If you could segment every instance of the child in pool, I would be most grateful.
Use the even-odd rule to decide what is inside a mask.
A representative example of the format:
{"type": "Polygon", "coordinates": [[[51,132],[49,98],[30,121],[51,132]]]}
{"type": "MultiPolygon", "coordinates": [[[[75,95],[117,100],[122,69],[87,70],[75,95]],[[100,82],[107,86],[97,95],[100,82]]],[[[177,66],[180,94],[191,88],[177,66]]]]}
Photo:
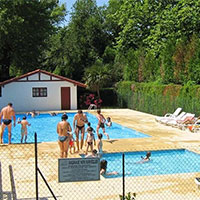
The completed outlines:
{"type": "Polygon", "coordinates": [[[110,117],[107,117],[107,121],[106,124],[109,128],[110,127],[112,126],[112,122],[110,117]]]}
{"type": "Polygon", "coordinates": [[[92,127],[90,127],[87,129],[88,133],[86,137],[85,143],[86,147],[86,152],[85,153],[87,156],[87,153],[90,146],[91,151],[93,151],[93,142],[94,140],[94,145],[96,145],[95,138],[92,127]]]}
{"type": "Polygon", "coordinates": [[[151,153],[152,152],[147,152],[145,157],[141,156],[142,160],[136,163],[144,163],[150,161],[151,153]]]}
{"type": "Polygon", "coordinates": [[[100,175],[116,175],[119,173],[117,171],[109,172],[107,172],[107,161],[105,160],[101,160],[100,165],[100,175]]]}
{"type": "Polygon", "coordinates": [[[26,116],[25,115],[21,121],[18,117],[18,124],[21,124],[21,144],[23,141],[24,135],[25,137],[24,143],[25,142],[26,144],[28,131],[27,129],[27,125],[28,126],[32,125],[30,124],[29,123],[26,119],[26,116]]]}

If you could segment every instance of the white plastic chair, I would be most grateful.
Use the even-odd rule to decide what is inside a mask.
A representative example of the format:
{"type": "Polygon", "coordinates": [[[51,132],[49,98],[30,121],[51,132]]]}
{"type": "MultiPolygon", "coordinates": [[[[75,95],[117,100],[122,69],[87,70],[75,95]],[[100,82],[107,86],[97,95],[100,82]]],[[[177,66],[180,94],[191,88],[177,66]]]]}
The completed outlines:
{"type": "Polygon", "coordinates": [[[171,119],[177,117],[182,110],[182,108],[178,107],[180,108],[178,108],[173,112],[175,113],[170,114],[172,113],[167,113],[162,117],[157,117],[154,119],[158,122],[160,122],[162,120],[167,119],[171,119]]]}
{"type": "Polygon", "coordinates": [[[166,123],[168,124],[165,125],[169,125],[175,127],[176,127],[180,124],[183,123],[184,120],[189,117],[192,118],[196,115],[195,114],[187,113],[181,118],[183,119],[177,120],[172,120],[166,123]]]}
{"type": "Polygon", "coordinates": [[[178,120],[182,120],[183,118],[186,114],[186,112],[182,112],[176,117],[170,118],[166,118],[161,120],[160,123],[165,124],[166,124],[171,121],[178,120]]]}

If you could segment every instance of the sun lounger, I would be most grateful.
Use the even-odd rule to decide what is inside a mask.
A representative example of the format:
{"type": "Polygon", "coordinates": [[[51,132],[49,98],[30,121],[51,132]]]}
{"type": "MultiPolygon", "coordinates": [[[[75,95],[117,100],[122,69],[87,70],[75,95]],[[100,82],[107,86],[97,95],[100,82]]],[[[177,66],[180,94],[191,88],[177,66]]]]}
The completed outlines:
{"type": "Polygon", "coordinates": [[[172,113],[168,113],[166,114],[162,117],[156,117],[155,119],[157,122],[161,122],[159,121],[166,119],[174,118],[178,116],[182,109],[183,108],[177,108],[174,113],[170,114],[172,113]]]}
{"type": "Polygon", "coordinates": [[[183,124],[186,120],[194,118],[195,114],[187,113],[186,113],[181,120],[172,120],[166,123],[168,124],[165,125],[169,125],[174,127],[178,127],[178,125],[183,124]]]}
{"type": "Polygon", "coordinates": [[[192,128],[194,124],[198,121],[199,121],[199,119],[195,117],[192,118],[187,120],[183,123],[180,123],[178,126],[178,128],[182,130],[186,130],[187,128],[191,131],[192,128]]]}
{"type": "Polygon", "coordinates": [[[166,118],[161,120],[160,123],[165,124],[166,124],[171,121],[172,121],[176,120],[174,121],[178,120],[182,120],[183,118],[186,114],[186,112],[182,112],[176,117],[170,118],[166,118]]]}

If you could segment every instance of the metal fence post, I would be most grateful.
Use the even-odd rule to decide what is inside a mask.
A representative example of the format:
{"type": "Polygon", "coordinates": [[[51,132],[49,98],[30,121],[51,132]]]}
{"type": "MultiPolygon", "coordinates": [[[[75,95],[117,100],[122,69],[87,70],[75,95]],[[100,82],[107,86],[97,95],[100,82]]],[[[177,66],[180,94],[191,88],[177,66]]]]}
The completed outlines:
{"type": "Polygon", "coordinates": [[[37,135],[36,131],[34,136],[35,140],[35,180],[36,194],[36,200],[38,200],[39,199],[38,194],[38,164],[37,149],[37,135]]]}
{"type": "Polygon", "coordinates": [[[123,200],[125,200],[125,156],[123,152],[122,157],[122,175],[123,179],[122,180],[123,194],[123,200]]]}

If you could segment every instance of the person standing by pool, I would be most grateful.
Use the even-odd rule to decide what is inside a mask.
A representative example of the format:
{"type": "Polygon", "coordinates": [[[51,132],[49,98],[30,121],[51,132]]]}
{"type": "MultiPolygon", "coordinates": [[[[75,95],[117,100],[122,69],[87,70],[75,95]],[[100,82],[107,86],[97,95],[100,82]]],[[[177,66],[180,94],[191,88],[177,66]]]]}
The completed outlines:
{"type": "Polygon", "coordinates": [[[65,115],[62,115],[61,119],[63,120],[57,124],[57,132],[59,136],[58,137],[58,142],[60,149],[60,157],[63,158],[67,158],[68,154],[68,152],[70,137],[71,137],[69,133],[70,132],[72,131],[71,127],[69,123],[68,121],[67,123],[68,116],[64,114],[65,115]]]}
{"type": "Polygon", "coordinates": [[[107,139],[109,139],[109,135],[105,132],[105,124],[106,120],[104,116],[101,114],[101,110],[97,110],[97,117],[98,121],[97,130],[97,137],[99,134],[99,129],[102,128],[103,132],[103,134],[107,136],[107,139]]]}
{"type": "Polygon", "coordinates": [[[26,144],[27,136],[27,132],[28,134],[27,127],[28,126],[32,125],[31,124],[30,125],[26,119],[26,117],[25,115],[21,121],[18,121],[18,124],[21,124],[21,144],[23,142],[24,134],[25,136],[25,142],[26,144]]]}
{"type": "Polygon", "coordinates": [[[84,114],[83,114],[82,110],[78,110],[78,112],[74,117],[73,122],[73,126],[76,136],[77,151],[79,152],[79,133],[81,130],[81,142],[80,149],[82,149],[84,141],[85,127],[85,123],[88,123],[88,120],[86,115],[84,114]]]}
{"type": "Polygon", "coordinates": [[[5,128],[8,127],[8,134],[9,140],[9,144],[11,144],[11,137],[12,121],[12,117],[14,121],[14,128],[16,124],[16,119],[15,112],[12,106],[12,103],[8,103],[8,105],[1,110],[0,117],[0,127],[1,125],[1,119],[2,121],[2,128],[1,139],[1,143],[3,143],[3,136],[5,128]]]}
{"type": "Polygon", "coordinates": [[[103,135],[101,133],[98,135],[97,146],[98,151],[98,155],[101,159],[103,153],[103,149],[102,151],[103,144],[102,139],[103,135]]]}
{"type": "Polygon", "coordinates": [[[86,148],[86,153],[85,151],[86,156],[89,148],[90,146],[91,150],[92,152],[93,150],[93,142],[94,140],[94,145],[96,145],[95,138],[93,131],[94,130],[90,127],[89,129],[88,127],[88,132],[85,142],[86,148]]]}
{"type": "Polygon", "coordinates": [[[72,154],[72,150],[73,148],[73,153],[75,153],[75,147],[74,140],[73,133],[69,134],[71,135],[69,143],[70,154],[72,154]]]}

